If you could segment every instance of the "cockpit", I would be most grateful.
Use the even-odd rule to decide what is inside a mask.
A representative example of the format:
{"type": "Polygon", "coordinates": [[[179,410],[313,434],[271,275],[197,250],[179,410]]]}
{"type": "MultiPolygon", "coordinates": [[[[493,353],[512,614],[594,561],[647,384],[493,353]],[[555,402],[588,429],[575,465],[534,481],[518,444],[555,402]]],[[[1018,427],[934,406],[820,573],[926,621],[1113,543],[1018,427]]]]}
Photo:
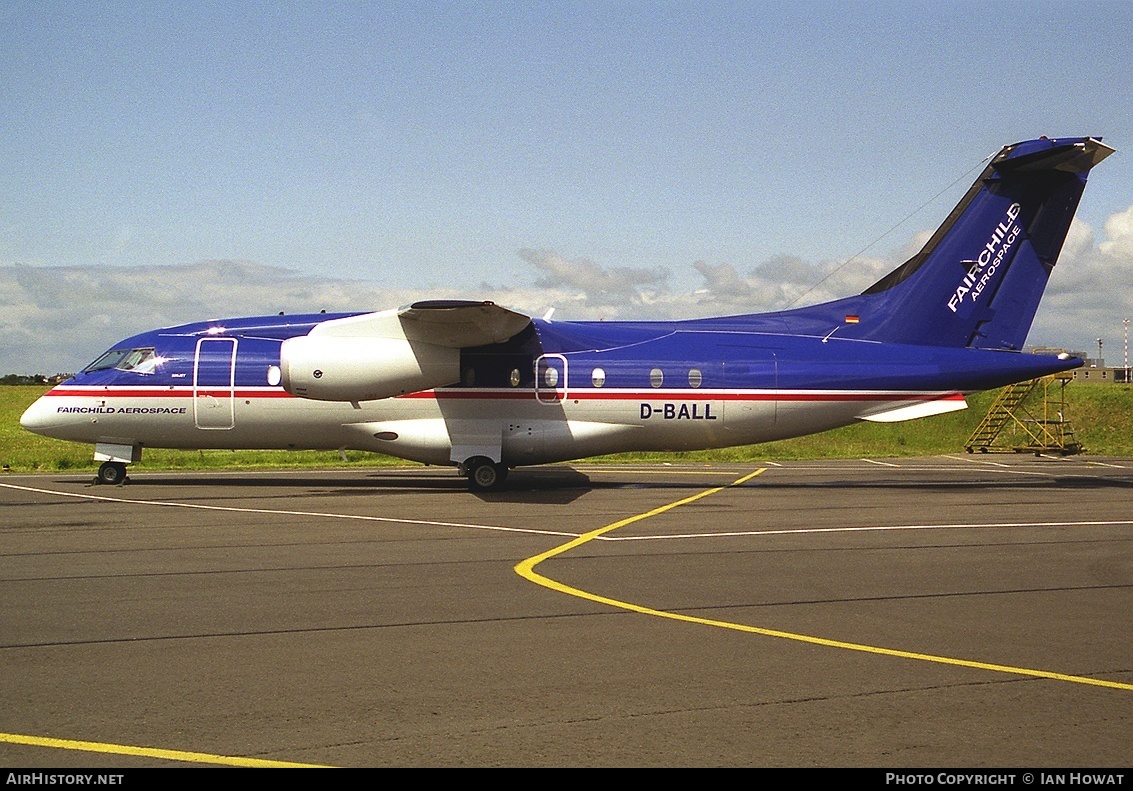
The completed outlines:
{"type": "Polygon", "coordinates": [[[83,374],[112,369],[143,374],[150,374],[154,372],[162,359],[156,356],[154,347],[128,349],[114,349],[105,353],[84,369],[83,374]]]}

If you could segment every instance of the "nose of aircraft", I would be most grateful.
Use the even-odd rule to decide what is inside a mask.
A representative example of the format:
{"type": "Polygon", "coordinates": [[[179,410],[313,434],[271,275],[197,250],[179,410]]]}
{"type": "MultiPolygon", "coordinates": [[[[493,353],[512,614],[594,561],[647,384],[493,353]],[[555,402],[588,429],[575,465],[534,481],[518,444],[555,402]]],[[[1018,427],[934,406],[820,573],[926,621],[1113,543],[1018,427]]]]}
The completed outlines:
{"type": "Polygon", "coordinates": [[[20,419],[20,424],[22,428],[37,434],[45,434],[56,423],[51,405],[47,403],[48,399],[41,397],[30,406],[23,414],[20,419]]]}

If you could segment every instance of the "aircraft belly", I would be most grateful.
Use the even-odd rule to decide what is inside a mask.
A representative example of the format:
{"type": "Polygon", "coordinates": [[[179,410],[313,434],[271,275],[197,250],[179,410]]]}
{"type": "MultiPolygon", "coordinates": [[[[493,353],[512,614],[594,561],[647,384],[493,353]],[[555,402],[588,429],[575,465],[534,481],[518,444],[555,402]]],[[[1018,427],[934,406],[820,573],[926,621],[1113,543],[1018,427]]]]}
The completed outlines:
{"type": "Polygon", "coordinates": [[[459,463],[479,455],[510,466],[545,463],[626,451],[681,451],[769,441],[851,424],[865,414],[928,400],[941,394],[816,391],[779,392],[772,399],[759,391],[650,391],[576,390],[554,400],[539,400],[522,391],[441,391],[353,404],[294,398],[275,389],[236,391],[226,420],[200,421],[210,396],[186,390],[123,391],[101,388],[88,394],[63,394],[39,399],[22,420],[48,436],[83,442],[173,448],[348,449],[377,452],[431,464],[459,463]]]}
{"type": "Polygon", "coordinates": [[[444,420],[438,417],[414,419],[389,419],[347,424],[346,428],[350,435],[345,445],[351,449],[382,453],[423,463],[443,465],[450,463],[450,458],[452,442],[444,420]]]}
{"type": "Polygon", "coordinates": [[[563,409],[569,425],[569,431],[558,430],[554,444],[555,455],[564,457],[571,445],[589,455],[630,451],[679,450],[726,446],[735,442],[725,431],[723,396],[717,392],[691,393],[683,390],[662,392],[623,391],[619,392],[581,391],[577,399],[568,399],[563,409]]]}
{"type": "Polygon", "coordinates": [[[776,439],[792,437],[824,431],[853,424],[860,421],[863,413],[874,411],[882,411],[937,397],[927,394],[875,393],[849,392],[825,392],[817,394],[785,394],[779,404],[777,411],[776,439]]]}
{"type": "Polygon", "coordinates": [[[385,436],[376,450],[431,463],[462,462],[473,456],[485,456],[509,465],[538,464],[622,451],[649,450],[681,450],[734,444],[735,439],[723,430],[723,405],[718,395],[706,394],[693,401],[684,393],[604,393],[576,390],[564,398],[541,400],[523,396],[522,390],[493,393],[470,391],[440,391],[431,399],[424,394],[377,403],[392,404],[384,420],[356,425],[356,431],[385,436]],[[451,458],[445,458],[445,436],[451,444],[451,458]]]}
{"type": "Polygon", "coordinates": [[[634,447],[642,432],[639,427],[623,424],[569,419],[565,421],[544,422],[543,448],[533,458],[538,459],[537,463],[566,460],[621,451],[634,447]]]}

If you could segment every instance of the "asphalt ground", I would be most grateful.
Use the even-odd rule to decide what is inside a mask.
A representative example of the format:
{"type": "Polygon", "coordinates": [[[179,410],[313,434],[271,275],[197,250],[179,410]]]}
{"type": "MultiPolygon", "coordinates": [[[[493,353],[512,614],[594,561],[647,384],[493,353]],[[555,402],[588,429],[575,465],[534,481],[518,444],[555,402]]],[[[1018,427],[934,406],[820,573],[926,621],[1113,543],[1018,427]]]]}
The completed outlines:
{"type": "Polygon", "coordinates": [[[473,496],[453,471],[432,468],[312,472],[135,474],[124,487],[91,486],[89,477],[66,474],[0,477],[0,766],[122,767],[265,763],[347,766],[620,766],[1129,767],[1133,756],[1133,460],[956,455],[947,457],[735,465],[585,465],[514,471],[509,491],[473,496]]]}

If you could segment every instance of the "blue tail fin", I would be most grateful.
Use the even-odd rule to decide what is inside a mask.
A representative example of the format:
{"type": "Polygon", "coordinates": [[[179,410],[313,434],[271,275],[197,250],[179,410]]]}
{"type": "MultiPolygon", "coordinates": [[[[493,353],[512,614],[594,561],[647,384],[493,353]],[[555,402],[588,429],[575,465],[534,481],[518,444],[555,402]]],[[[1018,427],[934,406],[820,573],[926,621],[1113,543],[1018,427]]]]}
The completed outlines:
{"type": "Polygon", "coordinates": [[[1028,140],[1002,149],[919,253],[855,298],[842,301],[847,310],[855,310],[853,336],[888,342],[990,349],[1022,349],[1049,276],[1061,250],[1090,170],[1114,151],[1095,137],[1028,140]]]}

